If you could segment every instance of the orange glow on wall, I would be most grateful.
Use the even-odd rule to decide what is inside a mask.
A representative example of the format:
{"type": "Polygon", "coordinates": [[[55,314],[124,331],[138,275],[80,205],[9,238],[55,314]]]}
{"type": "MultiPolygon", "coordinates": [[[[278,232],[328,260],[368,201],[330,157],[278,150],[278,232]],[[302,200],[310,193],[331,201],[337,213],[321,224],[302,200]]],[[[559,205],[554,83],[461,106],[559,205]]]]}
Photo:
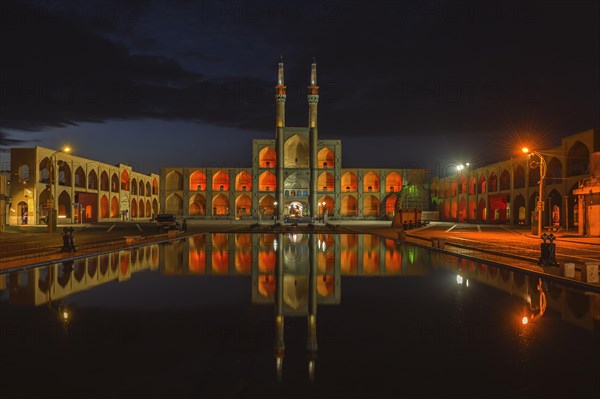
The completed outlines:
{"type": "Polygon", "coordinates": [[[264,171],[259,177],[259,191],[275,191],[276,189],[277,180],[275,174],[269,171],[264,171]]]}
{"type": "Polygon", "coordinates": [[[386,178],[386,192],[397,192],[401,191],[402,187],[402,178],[399,174],[395,172],[391,172],[386,178]]]}
{"type": "Polygon", "coordinates": [[[229,201],[228,197],[222,194],[218,194],[213,200],[212,207],[213,205],[213,213],[216,215],[228,215],[229,211],[229,201]]]}
{"type": "Polygon", "coordinates": [[[341,207],[340,212],[342,216],[358,216],[358,202],[355,196],[347,195],[342,197],[341,203],[341,207]]]}
{"type": "Polygon", "coordinates": [[[322,148],[317,154],[317,162],[318,168],[333,168],[334,166],[334,152],[330,149],[326,147],[327,148],[322,148]]]}
{"type": "Polygon", "coordinates": [[[376,192],[380,191],[380,182],[379,177],[376,173],[372,172],[369,172],[364,175],[363,180],[363,191],[366,192],[376,192]]]}
{"type": "Polygon", "coordinates": [[[369,195],[364,198],[364,202],[363,211],[364,216],[377,216],[379,215],[380,207],[380,202],[378,198],[372,195],[369,195]]]}
{"type": "Polygon", "coordinates": [[[251,174],[246,171],[241,171],[236,177],[236,191],[251,191],[252,189],[252,178],[251,174]]]}
{"type": "Polygon", "coordinates": [[[386,215],[388,215],[389,216],[394,214],[397,200],[397,196],[396,195],[392,195],[388,197],[386,201],[386,215]]]}
{"type": "Polygon", "coordinates": [[[200,191],[202,190],[206,190],[207,187],[206,182],[206,176],[203,172],[199,171],[194,171],[190,176],[190,182],[189,189],[192,190],[200,191]]]}
{"type": "Polygon", "coordinates": [[[264,147],[259,153],[259,167],[262,168],[275,168],[276,166],[276,153],[274,149],[270,147],[264,147]]]}
{"type": "Polygon", "coordinates": [[[239,217],[245,216],[247,215],[251,215],[252,206],[252,202],[251,198],[247,195],[245,194],[241,194],[236,200],[236,216],[239,217]]]}
{"type": "Polygon", "coordinates": [[[122,170],[124,171],[121,174],[121,189],[124,190],[129,191],[130,187],[130,180],[128,172],[126,170],[122,170]]]}
{"type": "Polygon", "coordinates": [[[355,174],[351,172],[348,171],[343,174],[341,178],[341,188],[342,192],[356,192],[357,190],[357,178],[355,174]]]}
{"type": "Polygon", "coordinates": [[[324,172],[319,175],[317,182],[317,191],[333,191],[334,189],[334,178],[332,174],[328,172],[324,172]]]}
{"type": "Polygon", "coordinates": [[[118,218],[119,216],[119,203],[117,197],[113,197],[111,201],[110,213],[110,217],[113,218],[118,218]]]}
{"type": "Polygon", "coordinates": [[[190,201],[189,210],[189,215],[192,216],[203,216],[205,215],[206,201],[205,197],[201,194],[195,194],[195,195],[191,197],[190,201]]]}
{"type": "Polygon", "coordinates": [[[213,179],[212,190],[215,191],[228,191],[230,186],[230,183],[229,174],[225,172],[220,170],[213,175],[213,179]]]}
{"type": "Polygon", "coordinates": [[[265,196],[261,198],[259,202],[260,210],[261,214],[264,216],[270,216],[274,215],[275,207],[274,203],[275,201],[274,197],[270,195],[265,195],[265,196]]]}

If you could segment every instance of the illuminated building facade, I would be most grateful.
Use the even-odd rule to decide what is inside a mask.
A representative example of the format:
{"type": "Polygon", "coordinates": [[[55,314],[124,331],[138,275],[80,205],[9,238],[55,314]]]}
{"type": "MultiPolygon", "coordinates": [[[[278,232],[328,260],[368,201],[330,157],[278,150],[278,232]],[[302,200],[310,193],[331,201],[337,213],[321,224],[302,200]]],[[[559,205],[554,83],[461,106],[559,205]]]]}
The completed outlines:
{"type": "Polygon", "coordinates": [[[126,164],[113,165],[38,146],[34,148],[11,148],[11,169],[10,186],[11,198],[9,222],[11,225],[32,224],[43,224],[52,208],[52,196],[54,200],[54,205],[58,212],[58,224],[73,223],[84,223],[125,220],[150,220],[152,216],[159,213],[159,176],[155,174],[148,175],[133,171],[131,166],[126,164]],[[49,191],[53,189],[53,197],[49,191]]]}
{"type": "Polygon", "coordinates": [[[279,64],[275,98],[276,114],[275,123],[276,139],[254,139],[252,145],[252,168],[161,167],[161,207],[166,213],[195,218],[252,218],[273,217],[276,213],[279,219],[291,216],[303,217],[307,216],[321,218],[324,214],[337,219],[379,219],[393,216],[399,197],[402,207],[428,208],[430,194],[425,188],[426,169],[416,169],[342,168],[342,140],[323,140],[318,138],[318,125],[317,110],[319,99],[316,64],[313,60],[308,89],[308,127],[287,127],[285,121],[286,87],[284,81],[284,66],[282,60],[279,64]]]}
{"type": "MultiPolygon", "coordinates": [[[[532,212],[536,211],[539,194],[540,168],[530,168],[531,161],[526,154],[521,157],[494,163],[481,167],[467,166],[446,177],[435,179],[431,187],[432,200],[437,206],[441,220],[458,222],[530,224],[532,212]]],[[[571,228],[583,226],[587,218],[581,201],[581,196],[573,193],[582,182],[590,179],[592,154],[600,150],[600,130],[592,129],[563,138],[560,146],[547,150],[538,151],[543,155],[548,168],[543,183],[544,209],[542,226],[567,226],[571,228]]]]}

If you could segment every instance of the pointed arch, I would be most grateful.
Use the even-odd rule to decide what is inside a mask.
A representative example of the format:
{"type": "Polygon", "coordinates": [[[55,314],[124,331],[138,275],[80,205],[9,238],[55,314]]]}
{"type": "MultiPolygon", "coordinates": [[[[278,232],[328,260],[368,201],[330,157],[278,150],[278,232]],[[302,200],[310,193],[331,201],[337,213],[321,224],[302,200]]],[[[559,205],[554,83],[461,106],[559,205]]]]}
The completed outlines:
{"type": "Polygon", "coordinates": [[[58,198],[58,217],[61,218],[71,218],[71,196],[66,192],[68,191],[62,191],[58,198]]]}
{"type": "Polygon", "coordinates": [[[138,193],[138,188],[137,179],[135,178],[134,177],[131,181],[131,189],[130,193],[133,195],[137,195],[138,193]]]}
{"type": "Polygon", "coordinates": [[[500,177],[500,191],[509,190],[510,190],[510,174],[508,170],[504,169],[501,174],[500,177]]]}
{"type": "Polygon", "coordinates": [[[351,195],[347,195],[342,197],[341,204],[340,215],[346,217],[356,217],[358,214],[358,202],[355,196],[351,195]]]}
{"type": "Polygon", "coordinates": [[[321,216],[327,213],[327,215],[331,215],[334,211],[335,207],[335,202],[334,200],[331,196],[327,195],[323,195],[325,196],[321,196],[318,200],[319,215],[321,216]],[[321,204],[325,203],[325,205],[321,204]]]}
{"type": "Polygon", "coordinates": [[[145,209],[144,200],[142,199],[139,200],[139,205],[138,209],[139,213],[139,217],[144,217],[145,213],[145,209]]]}
{"type": "Polygon", "coordinates": [[[480,198],[477,209],[478,215],[478,220],[482,221],[486,221],[487,219],[487,213],[486,202],[484,198],[480,198]]]}
{"type": "Polygon", "coordinates": [[[318,151],[317,156],[317,160],[318,168],[334,168],[334,163],[335,158],[334,153],[330,148],[326,147],[325,147],[318,151]]]}
{"type": "Polygon", "coordinates": [[[145,194],[148,198],[151,194],[151,186],[149,181],[147,181],[145,186],[146,186],[145,194]]]}
{"type": "Polygon", "coordinates": [[[568,177],[580,175],[585,175],[589,174],[589,170],[590,152],[587,146],[578,140],[571,147],[568,151],[567,156],[567,175],[568,177]]]}
{"type": "Polygon", "coordinates": [[[229,191],[230,183],[230,181],[229,174],[222,170],[220,170],[213,174],[212,181],[212,190],[215,191],[229,191]]]}
{"type": "Polygon", "coordinates": [[[483,175],[482,174],[479,178],[478,183],[478,194],[483,194],[487,193],[487,184],[486,177],[483,175]]]}
{"type": "Polygon", "coordinates": [[[137,208],[137,200],[133,199],[131,202],[130,209],[130,213],[132,218],[136,218],[138,217],[137,208]]]}
{"type": "Polygon", "coordinates": [[[276,152],[272,147],[268,146],[259,151],[259,168],[276,168],[276,152]]]}
{"type": "Polygon", "coordinates": [[[152,209],[153,215],[157,215],[159,213],[159,209],[158,202],[156,199],[153,199],[152,204],[152,209]]]}
{"type": "Polygon", "coordinates": [[[223,194],[218,194],[212,199],[213,214],[219,216],[225,216],[229,214],[229,198],[223,194]]]}
{"type": "Polygon", "coordinates": [[[349,171],[348,171],[344,173],[343,174],[341,178],[341,187],[343,192],[356,192],[357,190],[357,178],[355,174],[349,171]]]}
{"type": "Polygon", "coordinates": [[[296,133],[284,142],[284,167],[289,168],[309,168],[309,145],[307,140],[296,133]]]}
{"type": "Polygon", "coordinates": [[[58,161],[58,185],[67,186],[71,186],[71,170],[67,162],[63,161],[58,161]]]}
{"type": "Polygon", "coordinates": [[[526,215],[525,200],[523,196],[519,192],[515,197],[513,201],[513,224],[526,224],[526,215]]]}
{"type": "Polygon", "coordinates": [[[274,211],[275,207],[274,203],[275,201],[274,197],[270,194],[263,196],[259,201],[259,205],[261,214],[265,216],[270,216],[274,215],[274,211]]]}
{"type": "Polygon", "coordinates": [[[375,216],[375,217],[379,216],[380,210],[380,200],[376,197],[373,195],[367,195],[364,199],[363,213],[365,217],[375,216]]]}
{"type": "Polygon", "coordinates": [[[514,170],[513,181],[513,187],[514,189],[523,188],[525,187],[525,171],[522,165],[518,165],[514,170]]]}
{"type": "Polygon", "coordinates": [[[206,175],[202,172],[198,170],[196,171],[195,171],[190,175],[189,190],[202,191],[206,190],[207,189],[206,180],[206,175]]]}
{"type": "Polygon", "coordinates": [[[387,197],[387,198],[385,202],[385,212],[388,217],[393,217],[395,211],[396,203],[398,198],[396,194],[392,194],[387,197]]]}
{"type": "Polygon", "coordinates": [[[144,181],[140,179],[138,186],[139,188],[138,193],[140,196],[144,196],[145,194],[145,186],[144,181]]]}
{"type": "Polygon", "coordinates": [[[561,182],[562,174],[562,163],[558,158],[554,157],[548,162],[547,170],[546,179],[547,184],[557,184],[561,182]]]}
{"type": "Polygon", "coordinates": [[[328,172],[324,172],[319,175],[317,182],[317,191],[324,191],[322,192],[330,191],[334,191],[334,178],[332,174],[328,172]]]}
{"type": "Polygon", "coordinates": [[[246,171],[241,171],[241,172],[237,174],[235,183],[236,189],[236,191],[251,191],[252,189],[252,175],[246,171]]]}
{"type": "Polygon", "coordinates": [[[100,185],[101,191],[109,191],[109,180],[108,175],[106,171],[104,171],[101,173],[100,180],[100,185]]]}
{"type": "MultiPolygon", "coordinates": [[[[145,215],[147,217],[151,217],[151,211],[152,213],[151,206],[150,200],[146,200],[145,215]]],[[[142,216],[141,214],[140,216],[142,216]]]]}
{"type": "Polygon", "coordinates": [[[117,218],[119,217],[119,213],[120,211],[118,198],[115,196],[113,196],[111,200],[110,213],[110,217],[113,218],[117,218]]]}
{"type": "Polygon", "coordinates": [[[252,199],[247,195],[246,194],[242,194],[237,197],[236,202],[236,216],[239,217],[250,215],[251,215],[252,211],[252,199]]]}
{"type": "Polygon", "coordinates": [[[113,173],[111,177],[111,192],[118,192],[119,190],[119,181],[118,177],[116,173],[113,173]]]}
{"type": "MultiPolygon", "coordinates": [[[[182,174],[175,170],[173,170],[166,174],[166,189],[169,191],[179,191],[183,190],[183,178],[182,174]]],[[[142,192],[141,181],[140,184],[140,195],[144,195],[142,192]]]]}
{"type": "Polygon", "coordinates": [[[375,173],[371,171],[371,172],[366,173],[363,178],[363,191],[366,192],[379,192],[380,190],[380,181],[379,176],[375,173]]]}
{"type": "Polygon", "coordinates": [[[183,208],[183,200],[181,196],[176,193],[171,193],[167,198],[165,202],[166,208],[165,212],[169,214],[179,215],[182,214],[183,208]]]}
{"type": "Polygon", "coordinates": [[[155,178],[153,178],[152,185],[152,195],[158,195],[159,191],[158,186],[158,180],[155,178]]]}
{"type": "Polygon", "coordinates": [[[108,199],[106,195],[102,195],[100,202],[100,217],[103,218],[109,218],[110,215],[109,210],[109,203],[108,199]]]}
{"type": "Polygon", "coordinates": [[[402,178],[399,173],[395,172],[391,172],[386,176],[386,180],[385,181],[386,187],[385,191],[388,192],[397,192],[401,191],[402,187],[402,178]]]}
{"type": "Polygon", "coordinates": [[[49,158],[46,157],[40,161],[39,166],[39,172],[40,176],[39,181],[41,183],[49,183],[49,166],[50,162],[49,158]]]}
{"type": "Polygon", "coordinates": [[[128,172],[126,171],[128,170],[123,170],[121,174],[121,190],[129,191],[130,187],[130,177],[128,172]]]}
{"type": "Polygon", "coordinates": [[[189,216],[205,216],[206,212],[206,198],[202,194],[198,193],[190,197],[189,210],[189,216]]]}
{"type": "Polygon", "coordinates": [[[85,188],[86,186],[86,175],[82,167],[80,166],[75,170],[74,177],[74,186],[77,187],[85,188]]]}
{"type": "Polygon", "coordinates": [[[488,186],[488,187],[489,192],[494,192],[498,191],[498,180],[497,176],[495,172],[492,172],[489,177],[488,186]]]}
{"type": "Polygon", "coordinates": [[[275,191],[276,189],[276,179],[277,181],[275,174],[269,171],[264,171],[259,177],[259,191],[275,191]]]}

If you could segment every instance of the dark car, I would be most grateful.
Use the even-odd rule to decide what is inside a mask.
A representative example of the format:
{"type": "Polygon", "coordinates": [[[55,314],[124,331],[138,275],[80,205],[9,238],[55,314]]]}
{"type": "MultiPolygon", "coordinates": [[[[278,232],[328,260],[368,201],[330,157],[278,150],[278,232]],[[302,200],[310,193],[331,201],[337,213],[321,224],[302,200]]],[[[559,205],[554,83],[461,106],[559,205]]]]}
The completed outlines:
{"type": "Polygon", "coordinates": [[[179,228],[179,224],[176,220],[174,215],[170,214],[160,214],[155,217],[155,223],[157,228],[161,230],[170,230],[174,229],[178,230],[179,228]]]}

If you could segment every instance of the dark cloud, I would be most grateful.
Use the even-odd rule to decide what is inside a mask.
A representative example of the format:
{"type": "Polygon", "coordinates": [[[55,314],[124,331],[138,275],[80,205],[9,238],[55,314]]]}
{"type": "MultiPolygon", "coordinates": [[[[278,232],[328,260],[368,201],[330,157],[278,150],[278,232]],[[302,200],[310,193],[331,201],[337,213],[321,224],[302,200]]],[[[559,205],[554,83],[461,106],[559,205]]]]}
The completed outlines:
{"type": "Polygon", "coordinates": [[[5,17],[1,26],[2,87],[0,117],[1,129],[41,130],[48,126],[63,126],[90,121],[103,122],[116,119],[155,119],[197,121],[252,131],[270,131],[273,124],[273,86],[277,56],[284,54],[288,92],[287,123],[295,126],[306,124],[306,92],[310,60],[317,56],[321,94],[319,120],[322,137],[422,137],[423,146],[431,145],[431,137],[447,137],[447,143],[439,152],[461,150],[489,159],[506,152],[506,137],[533,126],[549,140],[600,125],[599,78],[600,62],[597,2],[409,2],[251,2],[184,2],[144,3],[126,2],[92,3],[72,10],[61,2],[51,3],[18,4],[20,18],[5,17]]]}

